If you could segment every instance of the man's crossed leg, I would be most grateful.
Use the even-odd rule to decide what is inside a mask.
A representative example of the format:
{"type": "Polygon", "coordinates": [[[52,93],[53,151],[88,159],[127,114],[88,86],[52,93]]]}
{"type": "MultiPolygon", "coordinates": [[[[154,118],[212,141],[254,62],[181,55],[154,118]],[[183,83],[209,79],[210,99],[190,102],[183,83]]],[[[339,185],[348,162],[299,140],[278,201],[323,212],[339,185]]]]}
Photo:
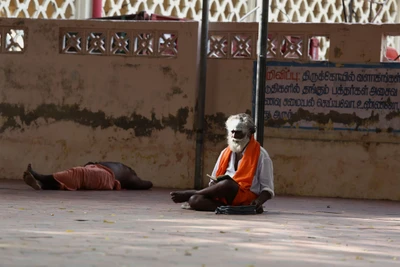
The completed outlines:
{"type": "Polygon", "coordinates": [[[228,205],[231,205],[237,194],[239,189],[239,185],[235,181],[231,179],[227,179],[219,182],[215,184],[200,190],[193,190],[175,191],[170,193],[172,200],[176,203],[188,202],[191,208],[195,210],[202,211],[214,211],[217,207],[227,205],[218,199],[224,199],[228,205]]]}

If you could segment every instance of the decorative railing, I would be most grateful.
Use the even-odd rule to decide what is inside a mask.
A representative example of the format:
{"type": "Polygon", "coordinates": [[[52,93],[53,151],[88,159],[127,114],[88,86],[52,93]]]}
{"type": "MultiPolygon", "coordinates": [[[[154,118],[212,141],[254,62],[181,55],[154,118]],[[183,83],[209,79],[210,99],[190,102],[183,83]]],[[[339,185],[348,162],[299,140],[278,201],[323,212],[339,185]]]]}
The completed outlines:
{"type": "MultiPolygon", "coordinates": [[[[63,54],[78,55],[118,56],[139,57],[162,57],[177,58],[179,54],[179,47],[185,44],[179,44],[179,38],[180,26],[188,22],[174,22],[172,28],[161,22],[154,22],[154,27],[142,22],[134,25],[143,25],[136,28],[126,27],[126,24],[114,23],[112,27],[108,22],[101,22],[94,28],[91,21],[89,26],[76,27],[74,23],[65,24],[59,28],[59,52],[63,54]]],[[[316,26],[312,24],[272,24],[268,36],[267,58],[276,61],[300,61],[304,62],[317,61],[330,61],[329,52],[323,55],[319,54],[321,44],[320,40],[324,39],[328,49],[331,41],[337,44],[338,40],[330,38],[342,38],[337,33],[338,27],[345,27],[340,24],[325,24],[326,29],[318,34],[312,34],[316,26]]],[[[258,55],[257,46],[257,24],[225,23],[211,23],[208,42],[208,59],[227,59],[256,60],[258,55]]],[[[0,53],[23,53],[29,48],[27,38],[29,31],[29,26],[15,26],[18,25],[29,25],[25,23],[18,23],[14,21],[5,21],[0,27],[0,53]]],[[[371,26],[373,38],[372,43],[376,54],[382,51],[381,62],[400,62],[399,50],[391,48],[389,40],[399,39],[397,24],[391,25],[383,25],[379,28],[371,26]]],[[[378,54],[369,55],[373,57],[374,62],[378,62],[378,54]]],[[[194,27],[193,34],[198,35],[194,27]]],[[[364,29],[368,26],[360,26],[364,29]]],[[[353,26],[347,25],[349,29],[353,26]]]]}
{"type": "Polygon", "coordinates": [[[120,56],[168,57],[178,57],[178,32],[172,32],[129,30],[112,30],[92,29],[62,28],[60,31],[61,40],[60,49],[61,53],[66,54],[80,54],[97,55],[120,56]]]}
{"type": "MultiPolygon", "coordinates": [[[[333,22],[345,22],[342,1],[338,0],[271,0],[269,10],[269,18],[271,22],[333,22]]],[[[103,12],[105,16],[132,14],[142,11],[163,15],[200,20],[202,11],[202,0],[151,0],[122,1],[120,0],[103,0],[103,12]]],[[[0,2],[0,17],[7,17],[32,18],[57,18],[66,19],[75,18],[78,11],[85,14],[90,12],[83,11],[78,9],[89,9],[91,5],[81,5],[92,1],[88,0],[33,0],[17,1],[5,0],[0,2]]],[[[353,14],[351,23],[369,23],[372,19],[374,23],[393,23],[399,21],[398,12],[398,1],[394,0],[353,0],[353,14]]],[[[210,0],[210,21],[238,21],[256,6],[257,0],[210,0]]],[[[349,1],[345,1],[346,8],[348,8],[349,1]]],[[[254,13],[252,17],[254,20],[258,18],[254,13]]]]}
{"type": "MultiPolygon", "coordinates": [[[[313,61],[328,60],[327,55],[320,57],[319,54],[320,38],[325,38],[329,39],[328,35],[324,36],[312,36],[305,34],[283,34],[276,32],[270,32],[268,38],[267,58],[278,60],[296,60],[313,61]]],[[[216,31],[210,32],[209,37],[208,58],[232,59],[256,59],[257,55],[257,33],[253,32],[223,32],[216,31]]]]}
{"type": "MultiPolygon", "coordinates": [[[[269,17],[270,22],[330,22],[334,23],[345,22],[343,7],[343,2],[338,0],[270,0],[269,17]]],[[[9,1],[0,1],[0,17],[41,18],[65,19],[80,18],[87,18],[90,14],[90,0],[39,0],[9,1]]],[[[142,11],[164,15],[197,20],[201,20],[202,6],[202,0],[167,0],[163,1],[157,0],[150,1],[146,0],[129,1],[113,0],[103,0],[103,15],[108,16],[132,14],[142,11]]],[[[354,0],[351,18],[351,23],[370,23],[394,23],[399,22],[399,5],[397,0],[354,0]]],[[[210,21],[238,21],[256,6],[257,0],[210,0],[210,21]]],[[[317,37],[318,43],[318,52],[319,60],[326,60],[329,47],[329,39],[317,37]]],[[[228,49],[222,58],[231,56],[238,57],[249,56],[246,51],[242,51],[237,55],[228,49]]],[[[388,37],[387,42],[388,46],[400,48],[400,42],[395,38],[388,37]]],[[[346,15],[350,14],[348,7],[349,2],[345,0],[346,15]]],[[[249,18],[254,21],[259,18],[254,12],[249,18]]]]}
{"type": "MultiPolygon", "coordinates": [[[[145,11],[149,13],[154,13],[167,16],[172,16],[197,20],[201,20],[202,12],[202,0],[183,0],[179,1],[171,0],[155,0],[151,1],[145,0],[128,1],[112,0],[103,0],[103,11],[105,16],[111,16],[137,13],[141,11],[145,11]]],[[[237,21],[249,11],[249,7],[248,0],[209,0],[210,10],[210,21],[237,21]]]]}
{"type": "Polygon", "coordinates": [[[55,19],[66,19],[75,18],[76,10],[76,0],[40,0],[10,1],[11,0],[6,1],[2,0],[4,1],[0,1],[0,17],[17,18],[32,18],[55,19]]]}
{"type": "Polygon", "coordinates": [[[224,32],[210,32],[209,37],[208,58],[226,58],[254,59],[256,56],[256,49],[257,45],[256,40],[256,33],[246,33],[224,32]]]}
{"type": "MultiPolygon", "coordinates": [[[[330,22],[332,23],[345,22],[343,7],[343,1],[339,0],[271,0],[270,3],[269,17],[271,22],[311,22],[315,23],[320,22],[326,23],[330,22]]],[[[398,22],[398,0],[352,0],[353,6],[352,23],[369,23],[372,19],[374,23],[391,23],[398,22]]],[[[351,1],[344,1],[346,12],[346,16],[350,14],[348,7],[351,1]]]]}

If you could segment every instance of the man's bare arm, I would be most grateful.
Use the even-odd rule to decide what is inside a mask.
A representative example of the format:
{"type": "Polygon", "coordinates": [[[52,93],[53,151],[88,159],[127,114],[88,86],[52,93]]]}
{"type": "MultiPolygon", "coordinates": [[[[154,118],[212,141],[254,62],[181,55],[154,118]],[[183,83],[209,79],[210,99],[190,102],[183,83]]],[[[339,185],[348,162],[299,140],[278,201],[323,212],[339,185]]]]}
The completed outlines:
{"type": "Polygon", "coordinates": [[[256,209],[257,209],[261,208],[264,203],[268,200],[272,198],[272,196],[270,192],[263,190],[260,194],[251,204],[252,205],[256,205],[256,209]]]}

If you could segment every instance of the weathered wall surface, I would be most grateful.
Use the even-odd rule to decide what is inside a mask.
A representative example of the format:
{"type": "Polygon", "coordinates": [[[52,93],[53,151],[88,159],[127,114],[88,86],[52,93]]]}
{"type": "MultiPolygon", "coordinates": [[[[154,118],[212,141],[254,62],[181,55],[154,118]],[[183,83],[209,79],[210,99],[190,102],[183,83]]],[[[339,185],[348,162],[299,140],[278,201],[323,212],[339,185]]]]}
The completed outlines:
{"type": "MultiPolygon", "coordinates": [[[[0,69],[0,160],[0,171],[3,178],[19,179],[30,161],[39,172],[48,173],[92,161],[106,160],[123,162],[133,167],[142,178],[152,180],[158,187],[193,187],[194,145],[192,138],[193,112],[195,98],[197,55],[197,22],[181,24],[173,23],[138,23],[78,21],[1,20],[0,26],[25,29],[27,38],[23,54],[5,52],[0,55],[2,62],[0,69]],[[93,42],[87,41],[87,50],[84,41],[90,32],[101,32],[106,39],[98,41],[97,45],[102,44],[107,48],[113,31],[125,32],[129,34],[153,34],[152,44],[157,45],[160,33],[174,33],[179,38],[179,47],[176,56],[162,56],[155,47],[152,55],[132,55],[140,50],[140,44],[126,55],[107,54],[93,42]],[[81,46],[71,43],[75,47],[67,51],[83,50],[76,54],[63,53],[61,30],[69,33],[78,32],[82,33],[81,46]]],[[[129,49],[134,48],[133,41],[129,49]]]]}
{"type": "Polygon", "coordinates": [[[276,190],[282,194],[299,195],[356,198],[379,199],[388,199],[400,200],[400,195],[398,189],[399,184],[398,163],[398,145],[376,142],[339,141],[305,140],[300,141],[291,139],[272,138],[265,140],[265,145],[273,156],[275,167],[276,190]]]}

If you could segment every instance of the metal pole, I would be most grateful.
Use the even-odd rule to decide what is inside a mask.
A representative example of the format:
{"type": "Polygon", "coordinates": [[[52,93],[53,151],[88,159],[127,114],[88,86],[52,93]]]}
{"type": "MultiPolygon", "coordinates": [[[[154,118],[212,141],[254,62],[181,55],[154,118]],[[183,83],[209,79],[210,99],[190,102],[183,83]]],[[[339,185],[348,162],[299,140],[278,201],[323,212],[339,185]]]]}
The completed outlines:
{"type": "Polygon", "coordinates": [[[342,5],[344,17],[344,20],[347,24],[347,16],[346,9],[345,0],[342,0],[342,5]]]}
{"type": "Polygon", "coordinates": [[[267,55],[268,35],[268,22],[269,4],[269,0],[262,0],[261,7],[261,18],[259,23],[258,44],[258,49],[259,55],[257,63],[256,91],[255,106],[255,119],[257,127],[256,135],[256,139],[262,146],[264,137],[264,121],[265,99],[266,72],[266,59],[267,55]]]}
{"type": "Polygon", "coordinates": [[[195,167],[195,178],[194,184],[196,190],[202,188],[203,178],[203,158],[204,136],[205,114],[206,83],[207,69],[208,40],[209,9],[209,0],[203,0],[202,11],[201,32],[201,36],[199,60],[199,83],[197,99],[196,104],[197,108],[196,125],[196,144],[195,167]]]}
{"type": "Polygon", "coordinates": [[[349,5],[349,22],[352,23],[354,11],[353,8],[353,0],[350,0],[349,5]]]}

